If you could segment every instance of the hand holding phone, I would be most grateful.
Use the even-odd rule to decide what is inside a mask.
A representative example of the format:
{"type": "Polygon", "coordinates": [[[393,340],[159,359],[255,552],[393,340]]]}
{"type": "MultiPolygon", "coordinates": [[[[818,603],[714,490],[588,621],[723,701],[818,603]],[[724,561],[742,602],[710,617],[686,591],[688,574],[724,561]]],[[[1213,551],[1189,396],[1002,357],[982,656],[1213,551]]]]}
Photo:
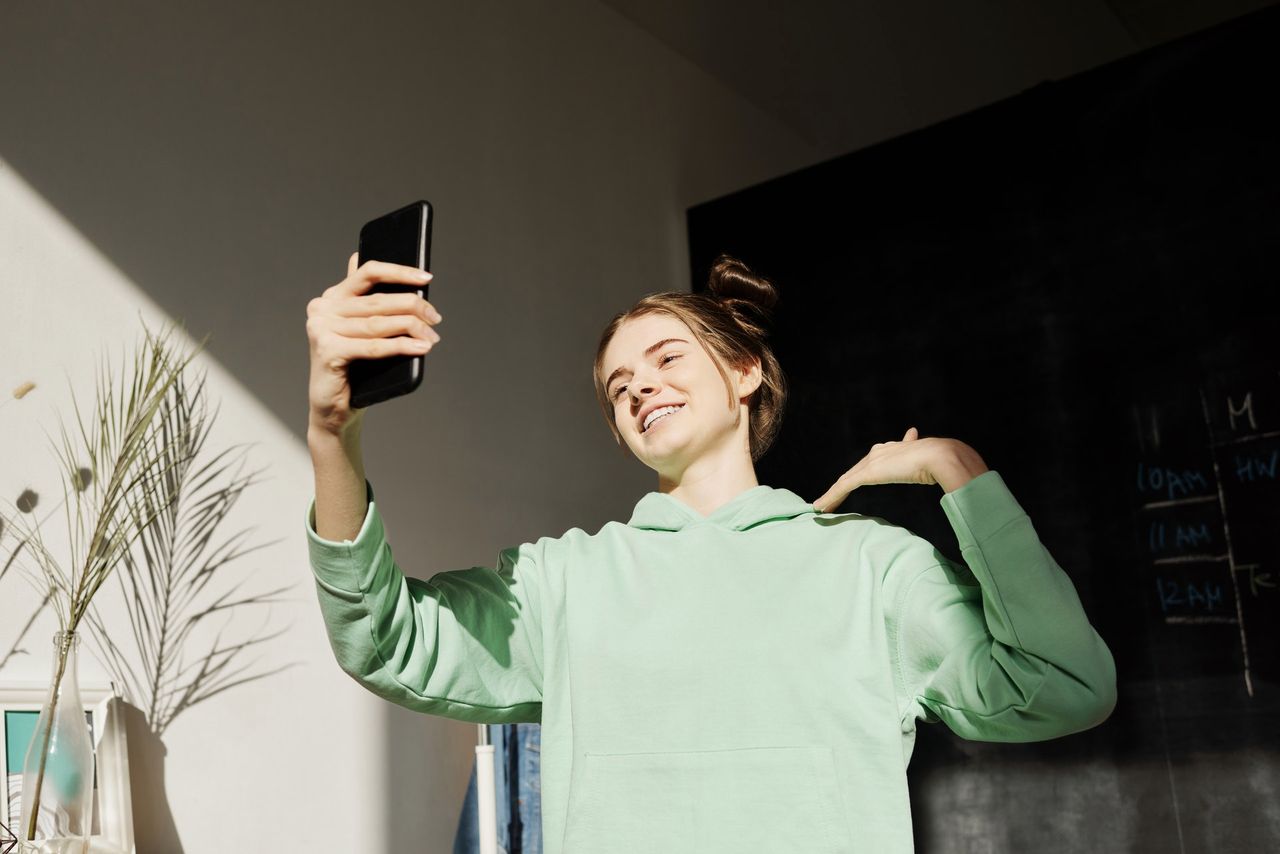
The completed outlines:
{"type": "MultiPolygon", "coordinates": [[[[358,252],[360,264],[377,261],[412,267],[425,271],[430,267],[432,208],[426,200],[420,200],[365,223],[360,232],[358,252]]],[[[424,355],[399,354],[377,359],[356,359],[350,364],[348,370],[352,407],[362,408],[415,390],[421,383],[424,366],[424,355]]],[[[377,282],[369,289],[368,293],[415,294],[421,300],[426,300],[428,289],[424,280],[411,284],[392,282],[377,282]]]]}
{"type": "MultiPolygon", "coordinates": [[[[347,277],[308,303],[307,329],[310,347],[310,426],[337,434],[370,403],[411,391],[421,382],[423,357],[441,338],[433,327],[443,318],[425,298],[426,286],[431,277],[425,270],[430,225],[413,240],[424,241],[419,254],[423,267],[363,258],[354,252],[348,260],[347,277]],[[393,365],[388,375],[364,374],[365,384],[360,395],[350,376],[352,364],[393,365]],[[403,367],[408,362],[418,363],[410,372],[403,367]]],[[[372,254],[382,254],[369,243],[372,254]]],[[[424,209],[429,224],[429,204],[424,209]]],[[[362,231],[362,248],[367,245],[362,231]]]]}

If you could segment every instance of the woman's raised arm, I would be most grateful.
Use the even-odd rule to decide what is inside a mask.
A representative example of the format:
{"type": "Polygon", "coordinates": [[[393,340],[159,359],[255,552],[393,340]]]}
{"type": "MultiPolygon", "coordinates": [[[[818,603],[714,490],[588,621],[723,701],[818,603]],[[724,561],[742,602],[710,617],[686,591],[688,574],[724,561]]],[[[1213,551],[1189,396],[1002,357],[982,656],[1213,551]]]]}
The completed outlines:
{"type": "Polygon", "coordinates": [[[308,443],[315,473],[316,529],[322,537],[337,540],[353,538],[365,516],[365,475],[359,446],[364,410],[350,407],[351,392],[347,374],[348,366],[355,359],[375,359],[398,355],[423,355],[441,338],[432,327],[443,319],[433,306],[416,294],[366,293],[377,282],[421,284],[432,276],[413,267],[373,261],[357,266],[357,252],[348,258],[347,276],[308,303],[306,327],[310,358],[308,443]]]}
{"type": "Polygon", "coordinates": [[[908,717],[941,720],[961,737],[993,741],[1027,741],[1054,738],[1094,726],[1107,718],[1116,702],[1116,673],[1110,650],[1088,620],[1071,581],[1042,544],[1030,520],[995,471],[987,471],[940,500],[959,541],[966,566],[949,561],[921,540],[921,548],[904,550],[904,560],[887,574],[886,603],[892,648],[900,673],[904,723],[908,717]]]}
{"type": "Polygon", "coordinates": [[[885,567],[885,613],[904,728],[912,718],[943,721],[960,736],[977,740],[1024,741],[1052,738],[1092,727],[1109,716],[1116,699],[1116,675],[1111,653],[1086,616],[1072,582],[1041,543],[1029,519],[996,471],[990,471],[976,450],[958,440],[938,437],[922,438],[912,426],[899,441],[878,443],[813,504],[819,509],[833,509],[854,489],[880,483],[938,484],[946,493],[940,501],[958,538],[965,564],[953,563],[923,539],[903,530],[877,547],[876,564],[885,567]]]}
{"type": "Polygon", "coordinates": [[[355,537],[339,543],[317,536],[309,508],[307,533],[311,565],[324,621],[332,648],[341,668],[376,695],[418,711],[476,723],[538,722],[541,717],[543,666],[541,577],[547,539],[501,550],[495,565],[440,572],[425,580],[404,575],[394,558],[371,486],[366,481],[368,512],[355,537]]]}
{"type": "Polygon", "coordinates": [[[415,268],[373,261],[358,266],[354,252],[349,258],[346,278],[309,303],[307,325],[310,353],[308,441],[315,475],[315,495],[305,519],[311,567],[329,640],[341,668],[378,696],[419,711],[480,723],[539,721],[542,686],[541,614],[537,585],[542,547],[528,544],[501,551],[496,567],[477,567],[438,574],[426,580],[405,576],[395,562],[362,460],[360,440],[364,410],[351,407],[347,367],[352,360],[425,353],[441,338],[432,327],[443,319],[429,303],[415,294],[366,293],[375,282],[420,284],[431,276],[415,268]]]}

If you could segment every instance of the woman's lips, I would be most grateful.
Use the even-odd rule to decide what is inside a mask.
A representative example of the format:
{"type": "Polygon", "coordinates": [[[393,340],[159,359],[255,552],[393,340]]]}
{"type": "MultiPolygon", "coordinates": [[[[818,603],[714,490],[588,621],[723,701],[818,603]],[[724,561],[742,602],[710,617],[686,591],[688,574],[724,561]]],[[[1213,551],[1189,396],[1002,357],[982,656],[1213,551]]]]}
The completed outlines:
{"type": "Polygon", "coordinates": [[[682,404],[677,410],[659,418],[650,424],[649,428],[643,431],[646,434],[655,428],[658,424],[667,420],[677,414],[679,414],[686,407],[682,404]]]}

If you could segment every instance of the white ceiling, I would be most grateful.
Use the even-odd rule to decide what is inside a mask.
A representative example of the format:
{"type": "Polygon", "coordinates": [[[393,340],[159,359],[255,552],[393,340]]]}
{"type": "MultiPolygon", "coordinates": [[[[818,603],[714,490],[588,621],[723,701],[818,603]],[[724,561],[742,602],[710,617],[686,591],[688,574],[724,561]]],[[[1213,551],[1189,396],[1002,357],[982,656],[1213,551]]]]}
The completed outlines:
{"type": "Polygon", "coordinates": [[[809,142],[822,157],[834,156],[1008,97],[1048,79],[1058,79],[1272,4],[1276,0],[788,0],[600,0],[809,142]]]}

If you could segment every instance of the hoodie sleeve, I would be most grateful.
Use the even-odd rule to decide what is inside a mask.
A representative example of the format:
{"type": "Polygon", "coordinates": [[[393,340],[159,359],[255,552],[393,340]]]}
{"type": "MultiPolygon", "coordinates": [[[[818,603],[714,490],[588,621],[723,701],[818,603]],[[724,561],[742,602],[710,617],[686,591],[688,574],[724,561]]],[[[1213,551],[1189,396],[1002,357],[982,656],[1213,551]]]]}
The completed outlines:
{"type": "Polygon", "coordinates": [[[890,621],[904,703],[903,719],[941,720],[960,737],[989,741],[1030,741],[1054,738],[1087,729],[1107,719],[1116,701],[1116,675],[1111,653],[1086,616],[1072,582],[1041,543],[1029,519],[996,471],[988,471],[940,499],[944,510],[957,535],[966,567],[950,561],[930,546],[904,550],[891,573],[898,576],[890,621]]]}
{"type": "Polygon", "coordinates": [[[366,480],[368,503],[366,518],[355,539],[337,542],[319,538],[314,529],[314,496],[305,517],[311,566],[329,641],[341,668],[376,695],[417,711],[475,723],[537,722],[541,719],[542,679],[542,642],[538,582],[543,555],[542,542],[500,550],[496,565],[441,572],[426,580],[404,576],[393,557],[371,485],[366,480]]]}

